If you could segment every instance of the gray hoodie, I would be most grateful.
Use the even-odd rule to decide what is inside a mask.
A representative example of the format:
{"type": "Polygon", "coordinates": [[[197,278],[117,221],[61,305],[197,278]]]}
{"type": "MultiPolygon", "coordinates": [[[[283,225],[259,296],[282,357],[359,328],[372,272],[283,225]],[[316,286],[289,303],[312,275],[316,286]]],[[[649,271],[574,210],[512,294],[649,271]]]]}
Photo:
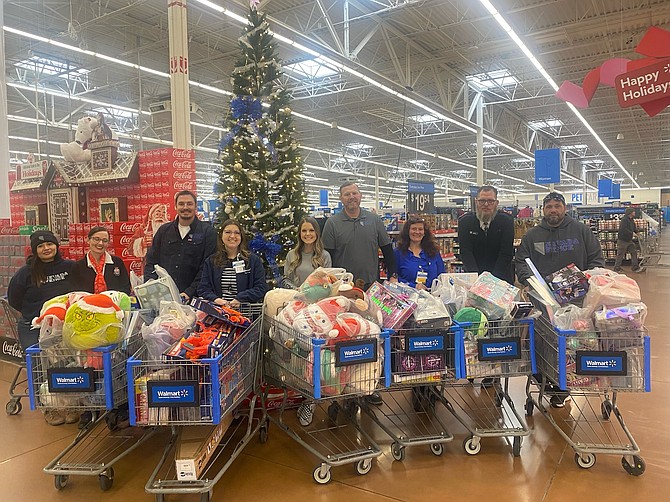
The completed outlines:
{"type": "Polygon", "coordinates": [[[568,265],[573,263],[581,270],[586,270],[596,267],[604,267],[604,260],[600,244],[590,228],[566,215],[559,227],[550,227],[544,217],[539,225],[529,230],[523,237],[515,256],[515,267],[518,280],[525,285],[532,274],[524,259],[529,257],[544,278],[548,275],[568,265]]]}

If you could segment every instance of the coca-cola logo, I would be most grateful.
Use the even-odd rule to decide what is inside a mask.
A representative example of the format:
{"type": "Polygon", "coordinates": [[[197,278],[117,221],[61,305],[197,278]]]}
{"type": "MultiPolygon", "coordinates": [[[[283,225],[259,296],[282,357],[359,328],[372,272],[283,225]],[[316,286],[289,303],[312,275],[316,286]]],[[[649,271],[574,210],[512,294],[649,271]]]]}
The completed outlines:
{"type": "Polygon", "coordinates": [[[130,263],[130,270],[136,272],[136,274],[141,275],[142,275],[143,271],[142,262],[141,260],[135,260],[130,263]]]}
{"type": "Polygon", "coordinates": [[[119,238],[119,244],[122,246],[128,246],[133,240],[133,236],[129,235],[124,235],[119,238]]]}
{"type": "Polygon", "coordinates": [[[173,168],[177,170],[192,170],[193,168],[193,161],[191,160],[177,160],[173,161],[173,168]]]}
{"type": "Polygon", "coordinates": [[[174,179],[192,181],[195,174],[191,171],[175,171],[172,175],[174,179]]]}
{"type": "Polygon", "coordinates": [[[138,258],[133,254],[132,250],[127,249],[129,248],[124,248],[122,251],[121,257],[124,259],[129,259],[138,258]]]}
{"type": "Polygon", "coordinates": [[[174,158],[178,158],[185,159],[191,158],[191,152],[190,150],[182,149],[173,149],[172,153],[174,158]]]}
{"type": "Polygon", "coordinates": [[[19,343],[17,342],[12,343],[5,341],[3,342],[2,351],[3,355],[7,355],[15,358],[22,359],[23,357],[23,353],[19,343]]]}
{"type": "Polygon", "coordinates": [[[6,226],[8,227],[0,227],[0,235],[19,235],[19,228],[17,227],[12,227],[6,226]]]}
{"type": "Polygon", "coordinates": [[[194,185],[192,181],[184,181],[180,182],[174,182],[173,185],[173,189],[176,190],[194,190],[194,185]]]}
{"type": "Polygon", "coordinates": [[[137,227],[141,225],[141,223],[131,223],[125,222],[120,225],[119,230],[121,232],[127,233],[129,232],[133,232],[135,231],[137,227]]]}

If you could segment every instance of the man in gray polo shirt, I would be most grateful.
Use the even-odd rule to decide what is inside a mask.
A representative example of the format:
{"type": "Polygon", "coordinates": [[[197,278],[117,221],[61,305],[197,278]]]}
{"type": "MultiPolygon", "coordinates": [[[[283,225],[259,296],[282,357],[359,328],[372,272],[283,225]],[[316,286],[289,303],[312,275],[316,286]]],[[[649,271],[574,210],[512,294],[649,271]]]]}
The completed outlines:
{"type": "MultiPolygon", "coordinates": [[[[322,236],[324,248],[331,254],[333,267],[341,267],[352,273],[355,279],[362,279],[365,284],[364,289],[367,290],[371,284],[379,279],[379,248],[382,251],[389,279],[397,282],[397,266],[390,239],[379,216],[360,207],[362,195],[356,183],[346,182],[340,188],[340,200],[344,206],[342,212],[329,218],[325,224],[322,236]]],[[[372,404],[381,405],[383,401],[379,393],[375,392],[365,398],[372,404]]]]}
{"type": "Polygon", "coordinates": [[[367,210],[360,207],[362,197],[358,187],[355,183],[347,182],[340,187],[340,200],[344,206],[343,211],[329,218],[325,224],[322,237],[324,248],[331,254],[333,267],[342,267],[352,273],[355,279],[363,279],[366,289],[375,281],[379,280],[379,249],[381,249],[389,278],[397,278],[397,269],[391,241],[379,216],[367,210]]]}

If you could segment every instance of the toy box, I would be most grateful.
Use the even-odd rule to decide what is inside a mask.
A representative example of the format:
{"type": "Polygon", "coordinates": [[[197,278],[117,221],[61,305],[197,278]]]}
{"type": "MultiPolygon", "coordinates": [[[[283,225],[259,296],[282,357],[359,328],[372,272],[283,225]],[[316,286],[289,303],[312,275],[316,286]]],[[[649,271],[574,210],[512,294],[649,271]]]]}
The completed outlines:
{"type": "Polygon", "coordinates": [[[584,273],[573,264],[569,265],[553,273],[546,277],[547,283],[555,298],[561,305],[575,300],[585,296],[588,291],[589,285],[588,279],[584,273]]]}
{"type": "Polygon", "coordinates": [[[386,288],[381,284],[374,282],[367,291],[370,300],[380,307],[382,314],[384,328],[395,329],[401,327],[404,323],[412,314],[417,306],[415,302],[402,300],[386,288]]]}
{"type": "Polygon", "coordinates": [[[175,458],[175,468],[178,481],[197,481],[204,470],[228,428],[232,422],[232,412],[223,417],[220,423],[215,426],[191,426],[181,428],[180,436],[177,444],[175,458]]]}

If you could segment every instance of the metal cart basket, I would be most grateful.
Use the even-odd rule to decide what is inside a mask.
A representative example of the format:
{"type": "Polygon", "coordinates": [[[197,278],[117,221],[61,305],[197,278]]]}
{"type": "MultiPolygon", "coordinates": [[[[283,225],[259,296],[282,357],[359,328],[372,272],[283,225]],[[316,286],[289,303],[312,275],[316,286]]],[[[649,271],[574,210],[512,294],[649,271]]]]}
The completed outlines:
{"type": "Polygon", "coordinates": [[[131,424],[143,426],[172,426],[172,436],[145,487],[146,492],[155,494],[156,500],[163,500],[165,494],[196,493],[201,494],[201,500],[210,500],[215,485],[246,446],[265,420],[263,415],[255,416],[257,397],[252,396],[248,410],[237,409],[243,400],[257,388],[261,319],[259,318],[245,330],[217,357],[192,360],[175,358],[170,360],[154,361],[132,358],[128,360],[128,388],[131,424]],[[215,437],[209,456],[202,467],[191,470],[177,469],[176,456],[180,435],[185,434],[188,426],[211,425],[209,437],[215,437]]]}
{"type": "Polygon", "coordinates": [[[456,335],[456,354],[460,359],[458,366],[458,381],[442,383],[439,394],[440,401],[469,432],[470,436],[465,438],[463,445],[466,454],[475,455],[481,450],[481,439],[491,437],[512,438],[512,453],[516,458],[520,455],[522,438],[531,432],[522,415],[516,409],[509,392],[509,379],[518,376],[527,376],[535,370],[533,339],[534,323],[532,317],[517,320],[490,321],[485,325],[474,325],[467,323],[455,323],[454,328],[456,335]],[[488,384],[476,382],[486,377],[488,384]]]}
{"type": "Polygon", "coordinates": [[[383,357],[389,350],[389,336],[386,331],[380,335],[329,344],[324,340],[305,335],[265,314],[263,328],[263,379],[268,383],[284,389],[284,398],[278,416],[268,415],[269,419],[307,450],[318,458],[320,462],[313,471],[313,478],[318,483],[325,484],[331,480],[331,467],[354,463],[358,474],[366,474],[372,468],[372,459],[381,454],[381,449],[361,427],[357,420],[358,404],[355,398],[373,393],[384,376],[390,377],[390,359],[383,357]],[[285,414],[288,389],[293,390],[315,403],[314,418],[308,426],[303,427],[294,422],[296,417],[285,414]]]}
{"type": "Polygon", "coordinates": [[[575,461],[580,468],[588,469],[596,463],[596,454],[622,455],[622,467],[631,475],[641,475],[645,469],[645,462],[639,455],[640,449],[625,424],[617,402],[619,392],[650,392],[650,341],[644,328],[627,330],[587,331],[579,332],[557,330],[544,315],[536,322],[535,345],[539,375],[528,379],[526,413],[529,417],[537,407],[575,452],[575,461]],[[547,398],[556,392],[556,387],[569,392],[571,399],[562,409],[552,409],[543,398],[547,398]],[[613,414],[616,420],[610,420],[613,414]]]}
{"type": "Polygon", "coordinates": [[[126,455],[150,436],[152,432],[119,427],[121,411],[127,401],[125,364],[129,356],[143,350],[143,342],[140,335],[134,335],[117,344],[84,351],[60,347],[41,348],[37,344],[26,350],[26,359],[31,409],[54,409],[70,408],[80,411],[103,412],[78,433],[73,442],[44,468],[44,472],[54,476],[55,487],[60,490],[65,487],[70,475],[98,476],[100,487],[103,491],[111,488],[114,478],[113,464],[126,455]]]}
{"type": "Polygon", "coordinates": [[[383,402],[380,406],[372,406],[364,399],[358,400],[361,408],[393,441],[391,452],[394,459],[398,461],[404,460],[406,446],[429,445],[431,453],[440,456],[443,452],[443,444],[453,439],[442,419],[437,416],[435,406],[438,396],[437,386],[443,381],[454,381],[456,377],[456,358],[454,338],[454,332],[446,328],[429,328],[418,327],[398,330],[391,334],[391,381],[389,387],[382,392],[383,402]]]}

